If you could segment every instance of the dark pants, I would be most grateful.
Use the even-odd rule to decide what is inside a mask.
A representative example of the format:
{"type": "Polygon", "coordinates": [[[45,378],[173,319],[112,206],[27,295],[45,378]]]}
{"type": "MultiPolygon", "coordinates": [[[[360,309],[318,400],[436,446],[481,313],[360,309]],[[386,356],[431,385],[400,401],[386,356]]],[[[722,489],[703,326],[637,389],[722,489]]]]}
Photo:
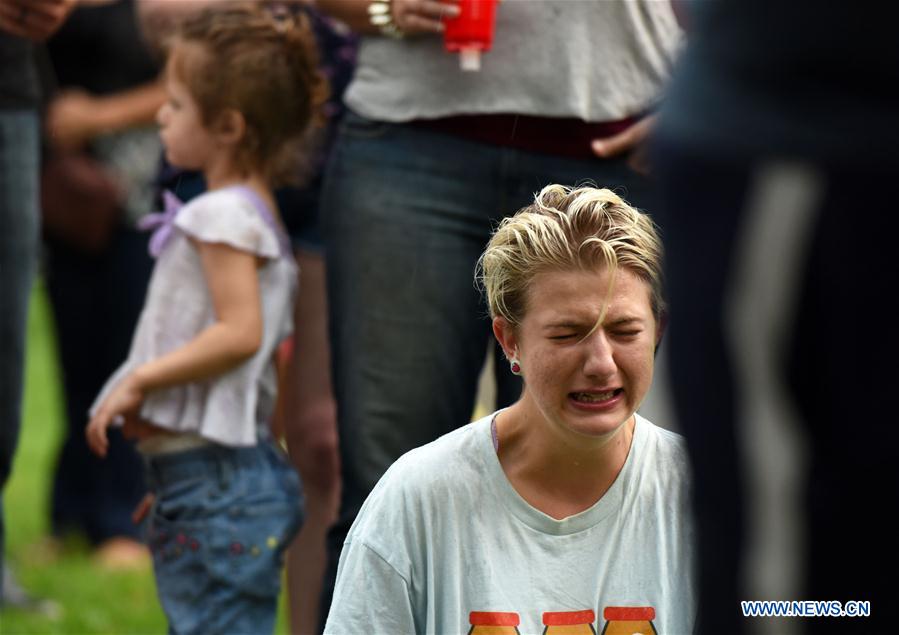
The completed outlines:
{"type": "MultiPolygon", "coordinates": [[[[36,266],[39,218],[38,209],[39,121],[37,112],[32,110],[0,111],[0,572],[2,572],[4,545],[4,529],[2,492],[11,471],[20,425],[27,315],[31,287],[36,266]]],[[[0,598],[2,598],[2,579],[0,579],[0,598]]]]}
{"type": "Polygon", "coordinates": [[[67,431],[55,474],[51,516],[54,533],[60,534],[72,530],[83,531],[94,544],[115,536],[139,537],[139,532],[130,519],[131,512],[145,492],[141,460],[130,442],[124,440],[118,429],[110,429],[110,451],[103,460],[89,452],[84,434],[89,408],[106,380],[127,357],[133,332],[142,307],[152,265],[147,249],[147,235],[122,228],[114,235],[108,248],[101,254],[89,255],[60,243],[48,243],[47,284],[54,312],[65,394],[67,431]]]}
{"type": "Polygon", "coordinates": [[[899,439],[893,395],[899,376],[899,340],[893,332],[893,297],[899,287],[899,271],[894,252],[899,223],[891,186],[899,176],[897,169],[830,169],[794,163],[729,161],[661,144],[656,163],[661,189],[671,314],[668,338],[671,380],[679,424],[688,441],[695,474],[695,500],[700,539],[700,632],[741,632],[750,626],[740,611],[740,599],[871,601],[871,618],[818,618],[785,622],[777,631],[803,626],[810,632],[888,632],[895,630],[892,603],[897,566],[896,529],[884,515],[899,504],[899,439]]]}

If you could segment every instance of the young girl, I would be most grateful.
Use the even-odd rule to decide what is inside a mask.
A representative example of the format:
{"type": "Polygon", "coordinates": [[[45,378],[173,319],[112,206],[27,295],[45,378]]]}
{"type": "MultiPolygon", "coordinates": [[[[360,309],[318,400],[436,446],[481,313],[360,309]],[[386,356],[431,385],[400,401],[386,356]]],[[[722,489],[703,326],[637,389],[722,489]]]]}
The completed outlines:
{"type": "Polygon", "coordinates": [[[297,271],[274,205],[271,187],[289,167],[284,161],[293,142],[305,134],[324,95],[324,83],[315,70],[314,46],[306,25],[287,19],[277,20],[258,7],[229,4],[212,7],[185,21],[172,44],[166,71],[168,101],[157,114],[168,160],[176,166],[203,171],[209,191],[178,210],[172,196],[150,245],[158,260],[128,359],[105,385],[93,406],[86,434],[91,449],[101,456],[106,453],[108,426],[120,424],[137,439],[146,459],[148,483],[154,496],[149,533],[159,596],[173,633],[252,633],[273,631],[283,552],[301,523],[301,495],[298,477],[272,441],[267,427],[275,401],[274,350],[291,329],[297,271]]]}

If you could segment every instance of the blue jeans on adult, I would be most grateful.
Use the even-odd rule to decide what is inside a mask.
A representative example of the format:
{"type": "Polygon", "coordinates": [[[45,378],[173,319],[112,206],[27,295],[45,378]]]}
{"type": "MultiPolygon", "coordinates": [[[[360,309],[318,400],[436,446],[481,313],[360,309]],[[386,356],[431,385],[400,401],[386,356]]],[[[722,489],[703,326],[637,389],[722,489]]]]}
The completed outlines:
{"type": "MultiPolygon", "coordinates": [[[[39,127],[38,114],[31,110],[0,111],[0,570],[2,570],[4,529],[2,506],[2,490],[10,474],[20,425],[26,322],[29,296],[36,265],[39,221],[38,212],[39,127]]],[[[0,580],[0,597],[2,597],[2,580],[0,580]]]]}
{"type": "MultiPolygon", "coordinates": [[[[475,265],[499,219],[533,202],[533,194],[549,183],[573,185],[586,181],[612,188],[638,207],[649,208],[649,182],[629,168],[624,160],[580,160],[487,145],[408,125],[371,121],[349,112],[343,121],[329,165],[322,199],[326,236],[331,336],[342,462],[343,489],[340,519],[329,537],[329,570],[325,584],[322,619],[326,617],[342,542],[364,499],[387,468],[402,454],[469,422],[491,330],[486,304],[474,281],[475,265]]],[[[508,405],[518,397],[522,387],[500,358],[497,367],[498,406],[508,405]]]]}

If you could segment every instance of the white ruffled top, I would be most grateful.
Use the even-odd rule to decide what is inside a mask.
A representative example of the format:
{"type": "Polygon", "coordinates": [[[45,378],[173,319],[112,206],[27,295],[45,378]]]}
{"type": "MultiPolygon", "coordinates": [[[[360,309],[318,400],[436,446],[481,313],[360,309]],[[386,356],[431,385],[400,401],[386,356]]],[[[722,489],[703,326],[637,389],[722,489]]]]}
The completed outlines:
{"type": "Polygon", "coordinates": [[[253,357],[225,374],[205,380],[154,391],[147,395],[140,412],[141,417],[156,425],[175,432],[195,434],[207,440],[230,446],[251,446],[257,443],[257,426],[266,425],[274,411],[277,385],[273,354],[280,342],[292,332],[294,301],[297,289],[297,267],[276,226],[259,207],[261,202],[251,198],[243,188],[225,188],[200,195],[179,210],[174,220],[174,231],[158,258],[127,360],[106,383],[91,408],[92,415],[118,381],[141,365],[184,345],[216,320],[198,251],[190,242],[189,237],[205,242],[222,243],[264,258],[268,261],[257,269],[264,325],[262,343],[253,357]]]}

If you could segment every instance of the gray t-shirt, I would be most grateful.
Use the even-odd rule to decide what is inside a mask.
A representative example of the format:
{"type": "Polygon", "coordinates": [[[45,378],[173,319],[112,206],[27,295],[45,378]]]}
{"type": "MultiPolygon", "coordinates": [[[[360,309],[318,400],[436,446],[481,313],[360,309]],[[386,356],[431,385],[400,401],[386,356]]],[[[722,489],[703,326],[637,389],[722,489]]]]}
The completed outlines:
{"type": "Polygon", "coordinates": [[[683,38],[669,3],[662,0],[504,0],[498,5],[493,49],[483,54],[480,72],[462,72],[457,55],[445,51],[440,36],[420,36],[397,40],[379,36],[363,37],[356,73],[344,99],[352,110],[371,119],[399,122],[464,114],[502,113],[552,117],[574,117],[590,122],[613,121],[641,113],[657,102],[683,38]]]}
{"type": "Polygon", "coordinates": [[[601,500],[580,514],[558,521],[532,507],[514,490],[503,472],[492,443],[490,425],[493,414],[402,456],[385,474],[363,506],[344,544],[326,634],[466,633],[473,613],[495,612],[517,614],[522,635],[542,633],[544,613],[576,612],[593,615],[595,632],[601,632],[608,607],[652,608],[655,631],[664,635],[692,633],[695,620],[694,533],[689,504],[689,472],[684,440],[637,415],[631,450],[619,476],[601,500]]]}
{"type": "Polygon", "coordinates": [[[144,307],[137,325],[128,359],[107,382],[90,409],[92,414],[120,379],[142,364],[183,346],[216,320],[215,313],[198,251],[190,242],[190,237],[202,242],[222,243],[264,258],[268,262],[257,269],[263,321],[263,341],[253,358],[218,377],[155,391],[149,394],[142,405],[140,415],[145,420],[172,431],[196,435],[210,441],[230,446],[251,446],[257,443],[257,424],[267,422],[274,409],[277,385],[272,355],[279,343],[292,332],[293,306],[297,285],[297,270],[292,256],[275,229],[263,217],[256,202],[237,186],[208,192],[190,201],[177,213],[171,238],[159,257],[150,282],[144,307]]]}

